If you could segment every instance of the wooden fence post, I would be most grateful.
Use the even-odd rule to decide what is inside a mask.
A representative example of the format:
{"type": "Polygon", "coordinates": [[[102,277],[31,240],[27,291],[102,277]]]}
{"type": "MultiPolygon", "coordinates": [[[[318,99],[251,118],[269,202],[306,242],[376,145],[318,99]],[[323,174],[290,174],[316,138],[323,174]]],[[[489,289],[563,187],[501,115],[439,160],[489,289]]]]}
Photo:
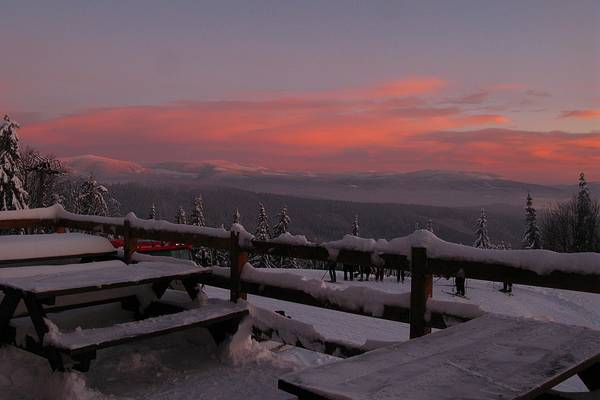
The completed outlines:
{"type": "Polygon", "coordinates": [[[432,296],[432,275],[427,273],[427,253],[426,248],[418,247],[411,248],[411,294],[410,313],[409,317],[410,321],[410,339],[422,336],[431,332],[431,328],[426,327],[426,323],[425,319],[427,299],[432,296]]]}
{"type": "Polygon", "coordinates": [[[133,237],[131,234],[130,220],[129,222],[126,218],[124,221],[124,235],[123,233],[124,239],[123,247],[124,253],[124,260],[126,264],[130,264],[132,261],[132,257],[137,248],[137,238],[133,237]]]}
{"type": "Polygon", "coordinates": [[[231,284],[230,291],[230,300],[236,303],[239,298],[246,300],[246,293],[242,293],[241,280],[241,276],[243,267],[248,261],[248,253],[241,249],[239,243],[239,233],[231,230],[231,241],[229,255],[230,253],[230,263],[231,267],[230,272],[231,276],[230,280],[231,284]]]}

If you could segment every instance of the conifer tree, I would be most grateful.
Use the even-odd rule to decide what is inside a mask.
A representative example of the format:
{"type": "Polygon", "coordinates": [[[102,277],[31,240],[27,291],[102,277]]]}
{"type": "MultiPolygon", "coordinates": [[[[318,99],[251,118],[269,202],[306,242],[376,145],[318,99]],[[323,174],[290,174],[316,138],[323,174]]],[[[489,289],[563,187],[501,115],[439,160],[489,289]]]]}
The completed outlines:
{"type": "Polygon", "coordinates": [[[431,232],[433,233],[433,225],[431,217],[430,219],[429,217],[426,229],[431,232]]]}
{"type": "Polygon", "coordinates": [[[157,211],[156,206],[153,202],[152,204],[149,213],[149,219],[155,220],[157,217],[157,211]]]}
{"type": "Polygon", "coordinates": [[[541,234],[537,224],[537,219],[536,210],[533,206],[532,198],[530,193],[528,193],[527,198],[525,212],[525,230],[523,236],[523,248],[528,249],[537,249],[541,248],[541,234]]]}
{"type": "Polygon", "coordinates": [[[264,205],[261,203],[259,203],[259,213],[257,221],[257,225],[255,233],[255,237],[260,240],[268,240],[272,237],[267,214],[264,205]]]}
{"type": "Polygon", "coordinates": [[[241,215],[238,208],[236,208],[234,213],[233,216],[233,224],[240,224],[241,220],[241,215]]]}
{"type": "Polygon", "coordinates": [[[277,237],[282,234],[288,232],[288,228],[291,221],[291,220],[288,214],[287,207],[285,205],[278,215],[278,221],[276,225],[275,225],[273,229],[274,237],[277,237]]]}
{"type": "Polygon", "coordinates": [[[20,210],[28,208],[28,194],[24,188],[23,179],[24,175],[23,166],[20,154],[17,131],[20,127],[18,123],[12,121],[8,115],[5,115],[0,125],[0,211],[7,210],[20,210]]]}
{"type": "Polygon", "coordinates": [[[487,227],[487,216],[485,211],[482,207],[480,216],[477,220],[475,234],[476,238],[474,243],[474,247],[480,248],[487,249],[491,248],[491,242],[489,238],[487,227]]]}
{"type": "MultiPolygon", "coordinates": [[[[259,240],[268,240],[272,237],[267,214],[264,205],[261,203],[259,203],[259,210],[256,229],[255,234],[255,238],[259,240]]],[[[265,254],[255,255],[252,259],[252,263],[257,266],[266,268],[270,268],[274,267],[272,260],[270,256],[265,254]]]]}
{"type": "Polygon", "coordinates": [[[180,206],[176,214],[175,219],[175,223],[180,224],[186,224],[187,222],[186,214],[184,208],[181,206],[180,206]]]}
{"type": "Polygon", "coordinates": [[[76,201],[76,212],[85,215],[92,215],[105,216],[109,215],[109,207],[107,199],[109,190],[104,186],[98,183],[91,174],[87,179],[83,181],[79,189],[76,201]]]}
{"type": "Polygon", "coordinates": [[[198,195],[194,201],[194,207],[190,217],[190,224],[197,226],[206,226],[204,215],[204,209],[202,196],[198,195]]]}
{"type": "Polygon", "coordinates": [[[574,243],[574,251],[578,252],[589,251],[594,251],[596,244],[598,225],[598,212],[591,198],[589,188],[584,173],[581,171],[579,179],[579,191],[576,197],[575,204],[575,218],[574,235],[573,239],[574,243]]]}
{"type": "MultiPolygon", "coordinates": [[[[277,237],[287,232],[288,232],[289,224],[291,223],[291,219],[288,214],[287,206],[284,206],[278,215],[278,220],[277,224],[273,228],[274,237],[277,237]]],[[[299,266],[298,262],[293,258],[285,257],[281,256],[276,259],[276,263],[279,268],[298,268],[299,266]]]]}
{"type": "Polygon", "coordinates": [[[360,233],[359,219],[358,215],[355,215],[354,220],[352,226],[352,235],[358,237],[360,233]]]}

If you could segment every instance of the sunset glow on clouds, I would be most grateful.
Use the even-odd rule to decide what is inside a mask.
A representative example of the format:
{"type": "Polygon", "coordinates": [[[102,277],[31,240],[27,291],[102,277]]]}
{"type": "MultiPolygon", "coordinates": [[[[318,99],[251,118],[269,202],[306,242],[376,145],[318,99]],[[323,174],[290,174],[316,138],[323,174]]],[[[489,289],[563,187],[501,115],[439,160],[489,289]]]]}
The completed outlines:
{"type": "MultiPolygon", "coordinates": [[[[59,149],[62,156],[93,153],[128,159],[135,153],[135,161],[224,159],[278,169],[332,172],[367,171],[408,171],[420,169],[452,169],[478,171],[491,171],[513,178],[551,181],[572,179],[573,172],[581,169],[592,170],[600,168],[600,134],[544,133],[502,128],[512,122],[506,115],[476,112],[458,105],[440,105],[441,89],[446,85],[442,79],[412,78],[377,84],[370,88],[356,89],[260,101],[179,102],[162,106],[119,107],[91,110],[32,124],[21,131],[26,141],[48,150],[59,149]]],[[[484,102],[473,98],[479,107],[484,102]]]]}

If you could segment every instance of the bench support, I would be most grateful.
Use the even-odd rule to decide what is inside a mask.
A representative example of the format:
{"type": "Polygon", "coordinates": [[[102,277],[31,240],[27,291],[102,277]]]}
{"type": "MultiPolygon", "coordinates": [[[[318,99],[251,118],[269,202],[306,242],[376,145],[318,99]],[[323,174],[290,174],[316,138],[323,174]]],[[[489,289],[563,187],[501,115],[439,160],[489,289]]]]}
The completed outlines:
{"type": "Polygon", "coordinates": [[[585,384],[589,391],[600,390],[600,363],[597,363],[583,371],[578,374],[580,378],[585,384]]]}
{"type": "Polygon", "coordinates": [[[54,371],[65,371],[61,355],[53,348],[44,345],[44,338],[49,329],[48,328],[44,320],[46,316],[45,312],[42,306],[33,295],[28,294],[24,296],[24,300],[39,340],[39,344],[43,349],[43,351],[51,366],[54,371]]]}
{"type": "Polygon", "coordinates": [[[230,251],[231,277],[230,300],[236,303],[239,298],[246,300],[246,293],[242,292],[241,277],[243,267],[248,261],[248,253],[241,249],[239,243],[239,233],[231,230],[231,244],[230,251]]]}
{"type": "Polygon", "coordinates": [[[427,273],[427,254],[425,248],[413,247],[411,251],[411,300],[409,317],[410,319],[410,338],[416,338],[431,333],[431,328],[426,326],[426,319],[425,321],[427,299],[432,296],[432,275],[427,273]]]}

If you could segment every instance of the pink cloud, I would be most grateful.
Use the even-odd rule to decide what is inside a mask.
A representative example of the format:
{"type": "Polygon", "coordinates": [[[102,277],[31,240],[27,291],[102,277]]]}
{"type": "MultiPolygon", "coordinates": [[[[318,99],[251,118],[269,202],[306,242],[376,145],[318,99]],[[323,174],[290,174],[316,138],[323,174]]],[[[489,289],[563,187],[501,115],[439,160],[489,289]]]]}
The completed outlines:
{"type": "Polygon", "coordinates": [[[561,116],[560,114],[559,118],[568,118],[585,119],[589,119],[596,118],[600,117],[600,109],[581,109],[583,110],[579,110],[565,111],[561,116]]]}
{"type": "Polygon", "coordinates": [[[162,106],[120,107],[92,110],[24,125],[20,133],[27,143],[62,156],[96,154],[144,162],[174,160],[226,159],[240,163],[255,164],[278,169],[325,171],[404,171],[428,168],[475,170],[493,172],[513,178],[543,181],[570,180],[577,170],[600,170],[600,134],[543,133],[489,128],[502,126],[510,122],[505,115],[470,112],[458,106],[444,107],[433,106],[417,95],[434,93],[444,87],[445,81],[432,78],[421,78],[393,82],[370,87],[294,98],[253,101],[179,102],[162,106]]]}

